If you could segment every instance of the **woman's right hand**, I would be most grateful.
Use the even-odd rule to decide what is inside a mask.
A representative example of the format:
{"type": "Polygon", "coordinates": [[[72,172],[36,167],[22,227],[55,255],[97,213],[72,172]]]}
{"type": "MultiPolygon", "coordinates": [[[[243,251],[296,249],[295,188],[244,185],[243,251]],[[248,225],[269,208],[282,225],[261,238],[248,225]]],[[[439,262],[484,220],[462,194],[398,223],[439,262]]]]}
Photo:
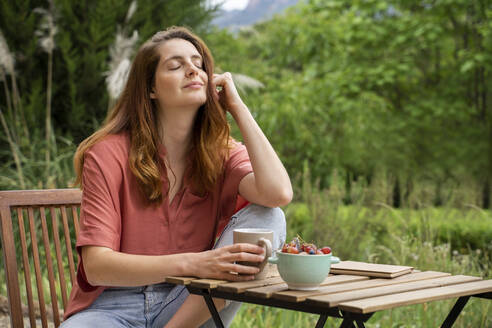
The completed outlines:
{"type": "Polygon", "coordinates": [[[257,267],[241,265],[236,263],[244,261],[261,263],[264,259],[264,249],[257,245],[245,243],[239,243],[230,245],[212,250],[199,253],[196,254],[192,261],[191,275],[203,278],[209,278],[233,281],[240,281],[253,280],[255,275],[260,271],[257,267]]]}

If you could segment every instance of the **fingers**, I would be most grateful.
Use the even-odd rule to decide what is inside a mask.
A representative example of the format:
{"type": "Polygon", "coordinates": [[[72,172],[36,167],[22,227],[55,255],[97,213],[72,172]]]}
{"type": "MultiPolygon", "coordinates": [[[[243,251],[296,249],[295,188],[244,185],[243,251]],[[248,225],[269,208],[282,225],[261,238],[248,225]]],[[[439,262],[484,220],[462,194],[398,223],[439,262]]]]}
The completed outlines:
{"type": "Polygon", "coordinates": [[[231,79],[232,81],[232,74],[230,72],[226,72],[222,74],[218,74],[214,73],[213,75],[213,79],[216,80],[222,80],[231,79]]]}
{"type": "Polygon", "coordinates": [[[223,87],[227,84],[233,81],[231,73],[227,72],[226,72],[222,74],[213,74],[213,84],[217,86],[223,87]]]}
{"type": "Polygon", "coordinates": [[[226,273],[234,272],[239,274],[248,275],[254,275],[258,273],[259,273],[259,268],[255,266],[251,266],[234,263],[228,263],[222,266],[223,273],[224,272],[228,272],[226,273]]]}
{"type": "Polygon", "coordinates": [[[260,255],[257,255],[249,253],[245,253],[241,252],[242,253],[230,253],[224,254],[220,259],[228,263],[241,262],[251,262],[252,266],[254,264],[260,263],[264,260],[264,256],[260,255]]]}
{"type": "Polygon", "coordinates": [[[221,249],[226,249],[230,252],[235,253],[244,252],[256,254],[260,254],[260,255],[264,253],[264,248],[254,244],[246,243],[237,243],[225,247],[221,249]]]}
{"type": "Polygon", "coordinates": [[[208,264],[204,263],[204,267],[208,267],[208,273],[202,271],[203,276],[218,279],[224,279],[232,281],[244,281],[254,279],[254,275],[259,272],[259,268],[252,264],[260,263],[265,260],[264,253],[264,249],[258,245],[245,243],[238,243],[206,252],[206,253],[210,254],[206,256],[208,264]],[[249,262],[253,265],[246,265],[242,262],[249,262]]]}
{"type": "Polygon", "coordinates": [[[223,78],[222,75],[217,74],[213,74],[212,84],[214,85],[213,91],[213,95],[215,99],[215,100],[219,101],[220,97],[219,95],[222,90],[225,83],[223,78]]]}
{"type": "Polygon", "coordinates": [[[230,262],[262,262],[264,259],[264,249],[257,245],[245,243],[234,244],[220,249],[225,252],[227,252],[223,254],[223,260],[230,262]]]}
{"type": "Polygon", "coordinates": [[[201,273],[200,277],[204,278],[223,279],[235,281],[239,281],[250,280],[254,279],[254,275],[259,272],[259,268],[255,266],[251,266],[234,263],[225,262],[221,262],[214,265],[208,273],[204,269],[201,273]]]}
{"type": "Polygon", "coordinates": [[[222,74],[213,74],[212,80],[213,88],[214,99],[220,102],[224,109],[232,113],[236,110],[234,108],[241,104],[242,102],[239,95],[234,83],[231,73],[227,72],[222,74]]]}

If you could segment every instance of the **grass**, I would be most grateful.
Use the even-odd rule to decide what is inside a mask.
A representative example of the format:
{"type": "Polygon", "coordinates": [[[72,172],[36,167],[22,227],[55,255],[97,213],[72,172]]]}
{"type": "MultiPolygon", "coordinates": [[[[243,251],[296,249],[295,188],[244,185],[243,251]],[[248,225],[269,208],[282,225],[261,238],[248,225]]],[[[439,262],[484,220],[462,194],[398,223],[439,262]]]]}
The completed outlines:
{"type": "MultiPolygon", "coordinates": [[[[380,312],[371,317],[365,325],[368,328],[409,328],[432,327],[439,327],[454,304],[454,301],[439,301],[380,312]]],[[[316,315],[247,304],[243,304],[230,327],[232,328],[253,327],[257,328],[268,327],[284,328],[291,327],[314,327],[319,317],[316,315]]],[[[491,301],[473,298],[471,298],[455,323],[454,327],[465,327],[469,328],[490,327],[492,322],[488,315],[492,307],[488,304],[491,301]]],[[[328,318],[325,327],[338,327],[341,323],[340,319],[332,318],[328,318]]]]}

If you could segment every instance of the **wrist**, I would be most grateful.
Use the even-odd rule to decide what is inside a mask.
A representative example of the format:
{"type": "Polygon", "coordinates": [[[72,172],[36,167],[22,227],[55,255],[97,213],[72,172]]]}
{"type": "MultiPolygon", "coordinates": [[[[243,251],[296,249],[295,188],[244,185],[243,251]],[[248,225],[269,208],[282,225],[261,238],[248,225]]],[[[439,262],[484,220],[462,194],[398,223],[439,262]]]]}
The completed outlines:
{"type": "Polygon", "coordinates": [[[186,254],[181,254],[184,261],[180,261],[182,264],[180,268],[181,275],[184,276],[196,276],[197,269],[197,264],[200,253],[184,253],[186,254]]]}

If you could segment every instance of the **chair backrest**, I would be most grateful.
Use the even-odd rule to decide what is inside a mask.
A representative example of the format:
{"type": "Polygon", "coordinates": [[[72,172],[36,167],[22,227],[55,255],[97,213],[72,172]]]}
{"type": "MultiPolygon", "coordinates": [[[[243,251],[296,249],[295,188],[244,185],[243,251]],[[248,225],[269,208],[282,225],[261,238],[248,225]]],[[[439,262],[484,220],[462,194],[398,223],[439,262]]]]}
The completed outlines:
{"type": "Polygon", "coordinates": [[[9,306],[12,327],[24,327],[22,301],[27,302],[30,323],[30,327],[36,327],[36,312],[40,314],[42,327],[48,327],[48,319],[52,319],[55,327],[59,327],[61,315],[59,308],[60,299],[63,310],[66,307],[70,291],[75,279],[75,266],[77,254],[74,250],[76,238],[78,231],[78,215],[80,207],[82,192],[78,189],[55,189],[51,190],[0,191],[0,222],[3,256],[7,286],[9,306]],[[67,283],[65,277],[68,272],[70,283],[67,289],[67,283]],[[30,277],[33,270],[35,277],[30,277]],[[36,291],[31,285],[36,284],[36,291]],[[53,268],[56,261],[56,270],[53,268]]]}

